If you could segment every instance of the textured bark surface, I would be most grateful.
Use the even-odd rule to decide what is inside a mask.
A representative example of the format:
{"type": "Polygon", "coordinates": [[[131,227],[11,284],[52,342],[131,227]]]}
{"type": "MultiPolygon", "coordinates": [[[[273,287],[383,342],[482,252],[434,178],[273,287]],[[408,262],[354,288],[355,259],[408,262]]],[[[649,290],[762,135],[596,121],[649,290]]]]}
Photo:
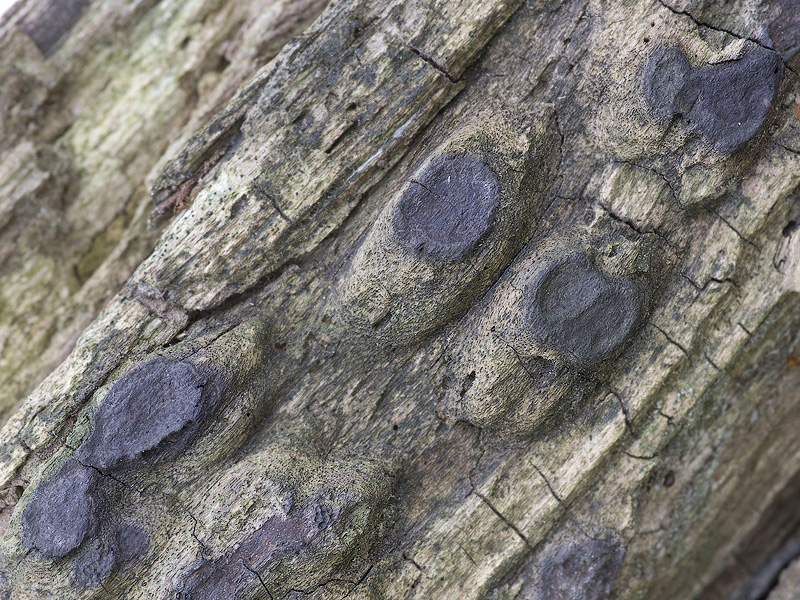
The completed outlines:
{"type": "Polygon", "coordinates": [[[520,0],[345,1],[76,1],[64,3],[21,2],[0,27],[0,155],[0,409],[7,420],[0,436],[0,598],[230,598],[751,599],[796,598],[800,541],[800,141],[800,22],[793,0],[686,1],[520,0]]]}

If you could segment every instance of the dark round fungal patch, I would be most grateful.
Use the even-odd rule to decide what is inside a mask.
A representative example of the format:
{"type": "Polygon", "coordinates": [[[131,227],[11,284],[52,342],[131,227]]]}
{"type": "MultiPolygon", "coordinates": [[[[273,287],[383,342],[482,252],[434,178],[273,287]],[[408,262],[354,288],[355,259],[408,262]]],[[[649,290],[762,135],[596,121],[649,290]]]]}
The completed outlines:
{"type": "Polygon", "coordinates": [[[664,487],[671,487],[675,482],[675,476],[674,471],[670,470],[665,474],[664,481],[663,483],[664,487]]]}
{"type": "Polygon", "coordinates": [[[783,70],[783,62],[776,52],[757,46],[738,60],[693,69],[684,54],[676,48],[662,48],[652,53],[646,65],[643,90],[646,101],[656,117],[663,120],[680,117],[688,129],[698,132],[721,152],[730,153],[742,148],[761,128],[776,103],[779,84],[783,70]]]}
{"type": "Polygon", "coordinates": [[[335,521],[336,517],[335,511],[330,507],[324,504],[319,504],[315,506],[314,517],[314,522],[318,530],[323,530],[330,526],[335,521]]]}
{"type": "Polygon", "coordinates": [[[269,519],[257,530],[247,536],[243,542],[229,553],[214,560],[201,560],[192,565],[181,577],[182,581],[174,589],[176,597],[188,600],[225,600],[242,597],[243,592],[257,588],[260,584],[258,577],[255,573],[262,569],[276,556],[293,554],[306,544],[309,536],[309,525],[300,515],[284,518],[277,517],[269,519]]]}
{"type": "Polygon", "coordinates": [[[652,53],[647,63],[644,85],[644,96],[650,108],[658,118],[669,120],[675,115],[678,96],[685,87],[685,82],[692,70],[690,63],[684,54],[678,48],[660,48],[652,53]]]}
{"type": "Polygon", "coordinates": [[[770,6],[780,8],[780,14],[771,21],[768,27],[768,32],[775,48],[782,52],[787,60],[794,56],[800,48],[800,11],[798,8],[796,0],[770,0],[770,6]]]}
{"type": "Polygon", "coordinates": [[[102,545],[92,549],[77,560],[75,567],[75,582],[78,587],[87,588],[93,588],[99,586],[110,576],[116,565],[117,559],[113,548],[106,545],[102,545]]]}
{"type": "Polygon", "coordinates": [[[131,562],[143,556],[147,551],[149,544],[149,537],[146,531],[133,525],[123,525],[114,532],[113,541],[115,547],[118,560],[123,563],[131,562]]]}
{"type": "Polygon", "coordinates": [[[398,203],[394,216],[394,227],[397,237],[405,248],[439,260],[454,261],[461,259],[473,250],[480,239],[490,230],[495,211],[500,201],[499,185],[496,175],[488,165],[478,157],[467,154],[446,154],[434,159],[403,193],[398,203]]]}
{"type": "Polygon", "coordinates": [[[168,445],[178,451],[198,429],[211,394],[204,393],[207,379],[189,363],[159,357],[149,361],[127,373],[113,385],[96,412],[93,433],[79,449],[77,455],[82,462],[104,471],[117,469],[142,460],[168,445]]]}
{"type": "Polygon", "coordinates": [[[20,23],[18,27],[28,34],[45,57],[52,55],[63,43],[68,33],[81,17],[90,4],[92,0],[50,0],[40,3],[30,11],[20,23]]]}
{"type": "Polygon", "coordinates": [[[53,479],[40,485],[34,490],[32,499],[22,514],[23,539],[26,546],[39,551],[48,558],[61,558],[80,545],[88,536],[93,535],[96,529],[102,504],[96,489],[99,476],[95,470],[82,465],[71,457],[62,467],[53,479]]]}
{"type": "Polygon", "coordinates": [[[551,263],[535,276],[528,289],[528,324],[534,337],[540,342],[564,354],[566,359],[580,367],[590,367],[608,358],[618,350],[638,325],[644,311],[642,294],[634,283],[604,274],[582,254],[551,263]]]}
{"type": "Polygon", "coordinates": [[[568,544],[561,547],[545,560],[539,585],[535,596],[536,600],[604,600],[610,596],[612,587],[624,557],[625,551],[621,544],[612,539],[604,540],[589,539],[581,544],[568,544]]]}

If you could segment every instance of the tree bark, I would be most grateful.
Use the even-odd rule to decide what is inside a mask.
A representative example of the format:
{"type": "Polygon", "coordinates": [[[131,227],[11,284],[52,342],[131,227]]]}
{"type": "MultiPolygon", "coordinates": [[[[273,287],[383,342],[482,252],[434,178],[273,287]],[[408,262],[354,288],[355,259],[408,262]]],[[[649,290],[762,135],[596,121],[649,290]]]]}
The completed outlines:
{"type": "Polygon", "coordinates": [[[221,598],[760,599],[798,598],[800,538],[800,189],[800,15],[791,1],[573,0],[346,0],[24,1],[0,25],[0,324],[0,532],[0,598],[221,598]]]}

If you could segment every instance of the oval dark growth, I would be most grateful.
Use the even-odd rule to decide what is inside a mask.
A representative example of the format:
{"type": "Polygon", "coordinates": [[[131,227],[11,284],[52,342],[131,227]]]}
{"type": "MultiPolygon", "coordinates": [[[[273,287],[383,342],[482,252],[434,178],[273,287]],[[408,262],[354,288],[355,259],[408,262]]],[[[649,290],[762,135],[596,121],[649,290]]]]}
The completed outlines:
{"type": "Polygon", "coordinates": [[[744,146],[757,132],[764,123],[775,104],[783,66],[780,56],[775,52],[756,46],[739,60],[693,69],[682,52],[674,48],[662,48],[652,53],[645,68],[644,87],[645,98],[652,111],[659,119],[668,120],[680,115],[689,129],[698,132],[708,140],[721,152],[733,152],[744,146]]]}
{"type": "Polygon", "coordinates": [[[782,52],[787,60],[794,56],[800,47],[800,12],[797,8],[796,0],[770,0],[770,8],[780,9],[780,13],[773,18],[768,27],[768,32],[775,48],[782,52]]]}
{"type": "Polygon", "coordinates": [[[77,586],[85,588],[93,588],[98,586],[104,582],[111,574],[117,562],[114,550],[110,546],[103,545],[94,548],[79,558],[75,567],[75,582],[77,586]]]}
{"type": "Polygon", "coordinates": [[[102,470],[112,470],[140,460],[153,453],[161,446],[170,445],[173,451],[179,451],[197,430],[205,410],[216,399],[214,393],[206,390],[207,379],[189,363],[162,358],[155,358],[132,370],[115,383],[97,410],[93,433],[79,449],[77,455],[82,462],[102,470]]]}
{"type": "Polygon", "coordinates": [[[95,470],[80,464],[74,459],[68,459],[53,479],[40,485],[34,490],[32,499],[22,514],[22,522],[24,543],[29,548],[35,548],[45,556],[51,558],[61,558],[80,545],[86,537],[93,534],[97,526],[101,503],[95,491],[99,475],[95,470]]]}
{"type": "Polygon", "coordinates": [[[38,3],[25,17],[18,26],[29,35],[41,52],[47,57],[51,55],[61,46],[71,29],[83,15],[87,7],[91,4],[91,0],[50,0],[50,1],[38,3]]]}
{"type": "Polygon", "coordinates": [[[527,294],[529,304],[528,323],[534,337],[540,342],[564,354],[566,359],[578,366],[587,367],[594,365],[610,357],[634,331],[644,312],[642,294],[634,283],[607,275],[594,266],[583,254],[552,263],[536,275],[530,285],[527,294]]]}
{"type": "Polygon", "coordinates": [[[570,544],[560,547],[552,556],[547,558],[542,569],[541,581],[535,596],[535,600],[602,600],[610,596],[612,586],[621,565],[625,552],[621,544],[613,539],[601,540],[589,539],[581,544],[570,544]]]}
{"type": "Polygon", "coordinates": [[[296,552],[307,543],[309,532],[308,524],[303,522],[302,518],[291,516],[285,519],[278,517],[268,519],[259,529],[248,535],[240,545],[227,555],[222,556],[213,561],[203,560],[197,562],[185,572],[175,591],[178,598],[195,599],[234,599],[247,590],[252,590],[260,585],[257,574],[274,556],[296,552]]]}
{"type": "Polygon", "coordinates": [[[123,563],[134,561],[145,554],[148,548],[149,540],[147,532],[133,525],[123,525],[115,531],[113,540],[118,560],[123,563]]]}
{"type": "Polygon", "coordinates": [[[399,239],[406,248],[441,260],[454,261],[462,258],[470,252],[491,227],[495,211],[500,201],[498,181],[492,169],[478,157],[466,154],[446,154],[434,159],[403,193],[398,203],[394,217],[394,228],[399,239]]]}
{"type": "Polygon", "coordinates": [[[671,487],[675,482],[675,476],[674,471],[670,470],[665,474],[663,485],[666,487],[671,487]]]}
{"type": "Polygon", "coordinates": [[[644,96],[650,108],[659,119],[671,120],[677,111],[676,106],[679,102],[678,98],[686,84],[686,80],[693,69],[686,57],[678,48],[660,48],[652,53],[647,63],[644,84],[644,96]]]}

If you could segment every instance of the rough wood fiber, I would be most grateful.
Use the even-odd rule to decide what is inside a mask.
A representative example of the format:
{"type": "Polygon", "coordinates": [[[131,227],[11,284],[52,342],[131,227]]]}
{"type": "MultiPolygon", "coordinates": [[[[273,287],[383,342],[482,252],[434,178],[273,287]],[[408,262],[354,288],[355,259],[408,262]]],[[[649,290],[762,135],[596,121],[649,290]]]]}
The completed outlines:
{"type": "Polygon", "coordinates": [[[145,228],[151,205],[149,173],[174,154],[169,145],[183,143],[209,115],[221,109],[244,80],[276,54],[284,42],[310,24],[325,4],[323,0],[225,2],[220,0],[193,0],[189,2],[59,0],[18,3],[0,22],[0,278],[0,418],[5,423],[14,408],[69,354],[80,334],[150,252],[161,233],[145,228]]]}
{"type": "MultiPolygon", "coordinates": [[[[147,137],[131,127],[128,149],[159,141],[123,189],[137,190],[170,141],[172,159],[153,172],[155,209],[149,217],[143,203],[118,229],[138,249],[102,255],[131,269],[118,279],[92,271],[104,291],[120,286],[65,359],[13,414],[0,435],[0,484],[5,502],[0,583],[16,598],[537,598],[743,598],[782,597],[800,544],[800,441],[795,434],[800,418],[800,123],[791,2],[613,2],[600,0],[436,2],[335,2],[267,65],[236,54],[218,76],[240,87],[227,104],[196,112],[191,139],[167,117],[147,137]],[[69,486],[74,473],[93,474],[70,500],[84,517],[100,506],[104,517],[65,532],[40,520],[41,511],[69,486]],[[185,410],[142,432],[135,410],[162,412],[170,385],[185,410]],[[125,434],[109,460],[95,461],[110,417],[125,434]],[[142,232],[148,218],[161,235],[151,253],[142,232]],[[136,386],[158,382],[171,382],[149,396],[136,386]],[[202,400],[212,380],[216,396],[202,400]]],[[[84,120],[62,130],[41,116],[48,86],[32,84],[28,94],[8,99],[9,183],[49,209],[82,216],[87,231],[110,231],[112,208],[88,218],[89,201],[123,171],[91,148],[115,148],[108,115],[80,95],[84,120]],[[27,135],[26,128],[41,122],[52,128],[48,138],[27,135]]],[[[88,4],[72,27],[102,22],[110,9],[126,13],[131,47],[154,60],[146,27],[161,22],[165,56],[178,56],[188,28],[202,40],[195,59],[230,34],[237,7],[215,4],[207,19],[175,18],[194,3],[147,5],[88,4]]],[[[43,82],[51,62],[88,42],[9,26],[14,52],[37,52],[14,77],[43,82]]],[[[165,107],[163,87],[150,90],[118,82],[116,114],[165,107]]],[[[17,244],[47,240],[22,210],[31,204],[14,199],[5,213],[17,244]]],[[[168,114],[189,116],[185,95],[168,114]]],[[[27,286],[30,271],[8,268],[27,286]]]]}

